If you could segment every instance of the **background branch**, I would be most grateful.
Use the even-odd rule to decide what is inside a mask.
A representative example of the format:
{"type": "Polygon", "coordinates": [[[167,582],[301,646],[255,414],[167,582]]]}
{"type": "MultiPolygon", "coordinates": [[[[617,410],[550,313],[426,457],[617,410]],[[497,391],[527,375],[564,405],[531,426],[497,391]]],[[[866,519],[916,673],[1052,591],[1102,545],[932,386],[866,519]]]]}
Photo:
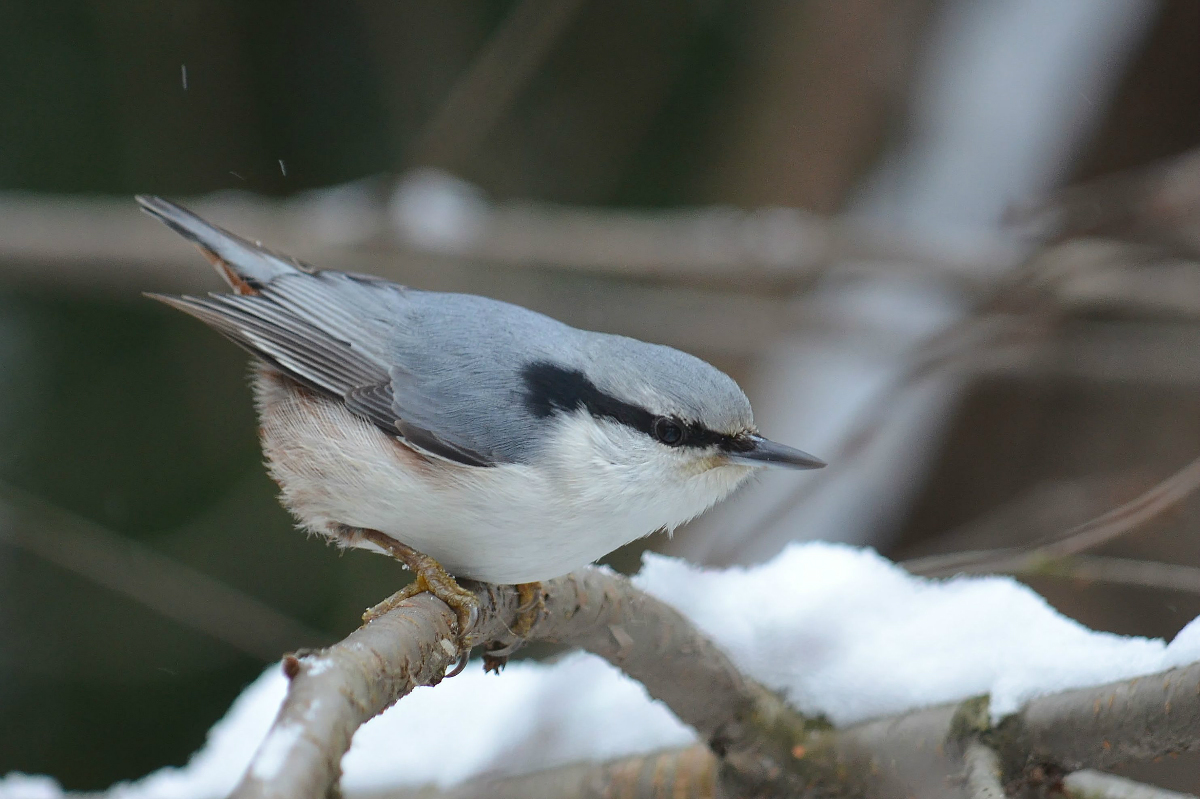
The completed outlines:
{"type": "Polygon", "coordinates": [[[1030,548],[1009,548],[962,552],[911,559],[900,564],[913,573],[928,576],[947,576],[958,573],[1056,574],[1060,568],[1070,576],[1085,576],[1089,571],[1098,579],[1110,577],[1119,582],[1159,582],[1177,590],[1194,590],[1194,576],[1183,566],[1177,567],[1161,564],[1161,568],[1151,569],[1148,563],[1136,568],[1131,562],[1119,563],[1114,559],[1075,560],[1081,554],[1111,542],[1143,526],[1177,505],[1200,489],[1200,458],[1196,458],[1179,470],[1130,501],[1070,529],[1055,540],[1030,548]]]}
{"type": "Polygon", "coordinates": [[[312,628],[229,585],[84,518],[54,506],[15,487],[0,483],[0,541],[25,551],[131,599],[176,622],[206,634],[266,664],[298,645],[319,646],[333,637],[312,628]]]}

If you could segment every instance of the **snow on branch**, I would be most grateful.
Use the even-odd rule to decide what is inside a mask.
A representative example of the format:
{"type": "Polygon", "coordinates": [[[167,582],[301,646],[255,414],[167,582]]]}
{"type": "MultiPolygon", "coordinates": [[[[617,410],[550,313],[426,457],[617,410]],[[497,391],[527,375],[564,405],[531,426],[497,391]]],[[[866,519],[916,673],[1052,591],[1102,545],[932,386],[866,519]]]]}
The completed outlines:
{"type": "MultiPolygon", "coordinates": [[[[961,795],[967,788],[966,749],[975,742],[998,753],[1004,787],[1056,787],[1075,769],[1104,770],[1123,760],[1149,759],[1200,747],[1200,619],[1167,642],[1095,632],[1058,613],[1027,587],[1001,577],[918,578],[869,550],[812,542],[791,545],[768,564],[708,571],[671,558],[649,554],[632,582],[595,568],[552,581],[528,637],[562,642],[587,650],[547,662],[514,662],[499,679],[475,667],[432,690],[417,691],[392,710],[358,727],[419,685],[433,685],[458,658],[453,616],[437,599],[421,595],[327,649],[299,653],[264,674],[239,698],[186,768],[164,768],[135,783],[114,786],[109,799],[213,799],[238,796],[319,796],[336,784],[352,799],[417,796],[644,796],[793,795],[920,796],[961,795]]],[[[512,643],[521,600],[515,588],[474,585],[484,610],[469,642],[512,643]]],[[[0,777],[0,797],[64,796],[48,777],[0,777]]]]}
{"type": "MultiPolygon", "coordinates": [[[[1200,664],[1152,676],[1040,697],[995,723],[986,699],[971,699],[838,728],[797,713],[765,687],[743,675],[726,654],[679,612],[604,569],[585,569],[546,584],[545,607],[527,637],[569,643],[605,658],[637,681],[694,729],[717,757],[711,760],[688,749],[594,765],[570,766],[534,775],[476,780],[451,790],[448,796],[486,787],[488,795],[548,795],[546,786],[557,783],[559,795],[591,796],[598,786],[623,784],[633,792],[670,781],[680,795],[708,795],[706,784],[740,795],[793,795],[805,790],[836,794],[892,796],[898,787],[930,797],[962,786],[950,777],[964,773],[963,754],[978,743],[996,752],[1006,782],[1039,773],[1061,773],[1200,748],[1200,664]]],[[[359,630],[334,647],[284,660],[292,684],[275,722],[234,797],[323,797],[339,776],[339,765],[355,729],[419,685],[434,685],[458,658],[451,611],[438,600],[423,594],[359,630]]],[[[476,585],[484,609],[468,640],[512,644],[520,597],[511,587],[476,585]]],[[[978,756],[966,773],[982,775],[978,756]]]]}
{"type": "MultiPolygon", "coordinates": [[[[1134,796],[1157,799],[1181,796],[1095,771],[1133,760],[1145,760],[1200,749],[1200,664],[1159,674],[1035,699],[1022,711],[995,725],[989,724],[986,699],[978,698],[885,718],[839,730],[816,731],[792,751],[793,759],[807,760],[818,782],[806,786],[833,795],[884,797],[905,795],[993,797],[1004,796],[1001,785],[1053,783],[1065,772],[1080,769],[1062,779],[1069,796],[1134,796]]],[[[441,792],[413,788],[354,793],[354,799],[456,799],[478,796],[578,799],[617,795],[637,799],[661,796],[714,797],[719,759],[702,748],[695,746],[598,763],[582,763],[521,776],[477,778],[441,792]]]]}

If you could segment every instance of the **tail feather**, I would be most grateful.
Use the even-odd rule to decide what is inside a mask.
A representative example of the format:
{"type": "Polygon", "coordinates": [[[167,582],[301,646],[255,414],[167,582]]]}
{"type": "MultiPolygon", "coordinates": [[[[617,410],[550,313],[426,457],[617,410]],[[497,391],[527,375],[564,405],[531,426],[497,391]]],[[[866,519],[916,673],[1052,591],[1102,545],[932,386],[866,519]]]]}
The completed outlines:
{"type": "Polygon", "coordinates": [[[194,242],[236,293],[244,295],[257,294],[264,284],[281,275],[301,271],[296,264],[284,259],[257,245],[205,221],[180,206],[155,196],[140,195],[135,198],[143,210],[186,238],[194,242]]]}

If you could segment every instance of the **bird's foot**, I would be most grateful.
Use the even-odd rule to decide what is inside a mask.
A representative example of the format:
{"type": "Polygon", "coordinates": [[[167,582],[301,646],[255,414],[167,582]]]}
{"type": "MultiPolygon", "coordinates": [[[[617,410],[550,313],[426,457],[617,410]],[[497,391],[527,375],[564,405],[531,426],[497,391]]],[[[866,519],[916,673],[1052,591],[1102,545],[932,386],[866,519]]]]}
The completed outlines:
{"type": "Polygon", "coordinates": [[[432,557],[422,554],[378,531],[365,529],[360,531],[363,538],[382,548],[393,557],[400,561],[417,576],[414,582],[366,611],[362,616],[364,624],[368,623],[390,611],[406,600],[426,591],[446,603],[455,613],[458,626],[459,647],[461,651],[467,651],[467,635],[478,619],[480,608],[479,600],[474,593],[465,589],[432,557]]]}

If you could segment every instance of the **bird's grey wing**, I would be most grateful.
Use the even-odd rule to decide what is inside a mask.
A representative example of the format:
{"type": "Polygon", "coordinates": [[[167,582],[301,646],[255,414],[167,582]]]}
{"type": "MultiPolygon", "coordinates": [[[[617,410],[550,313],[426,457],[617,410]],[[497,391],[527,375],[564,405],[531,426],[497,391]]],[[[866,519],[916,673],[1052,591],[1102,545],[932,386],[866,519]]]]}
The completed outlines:
{"type": "MultiPolygon", "coordinates": [[[[150,295],[198,318],[288,376],[339,401],[387,433],[431,454],[471,466],[487,466],[508,460],[513,449],[502,424],[492,426],[488,417],[458,411],[478,405],[460,400],[471,393],[473,376],[437,354],[438,345],[454,338],[457,319],[442,320],[408,337],[419,345],[409,350],[410,359],[406,363],[403,348],[394,347],[395,332],[415,305],[411,296],[429,296],[371,276],[311,269],[209,223],[176,204],[154,197],[137,197],[143,209],[198,245],[234,290],[236,295],[213,294],[203,298],[150,295]],[[444,401],[453,410],[444,416],[430,404],[444,401]],[[437,341],[423,342],[427,332],[437,341]]],[[[497,304],[479,297],[465,301],[497,304]]]]}
{"type": "MultiPolygon", "coordinates": [[[[391,367],[386,357],[388,316],[403,288],[389,283],[336,272],[296,273],[278,277],[257,287],[254,295],[212,294],[206,297],[150,295],[200,319],[279,371],[306,386],[344,403],[348,409],[386,432],[427,453],[469,466],[491,466],[500,461],[490,453],[472,448],[469,435],[451,434],[432,425],[409,421],[394,398],[391,367]]],[[[434,418],[428,413],[421,414],[424,419],[434,418]]]]}
{"type": "Polygon", "coordinates": [[[353,389],[345,398],[345,404],[352,412],[369,419],[378,426],[393,434],[397,433],[408,443],[419,449],[465,465],[478,466],[495,466],[499,461],[495,458],[477,451],[462,443],[458,443],[450,436],[437,434],[431,425],[424,426],[404,420],[403,413],[397,406],[391,381],[353,389]]]}

